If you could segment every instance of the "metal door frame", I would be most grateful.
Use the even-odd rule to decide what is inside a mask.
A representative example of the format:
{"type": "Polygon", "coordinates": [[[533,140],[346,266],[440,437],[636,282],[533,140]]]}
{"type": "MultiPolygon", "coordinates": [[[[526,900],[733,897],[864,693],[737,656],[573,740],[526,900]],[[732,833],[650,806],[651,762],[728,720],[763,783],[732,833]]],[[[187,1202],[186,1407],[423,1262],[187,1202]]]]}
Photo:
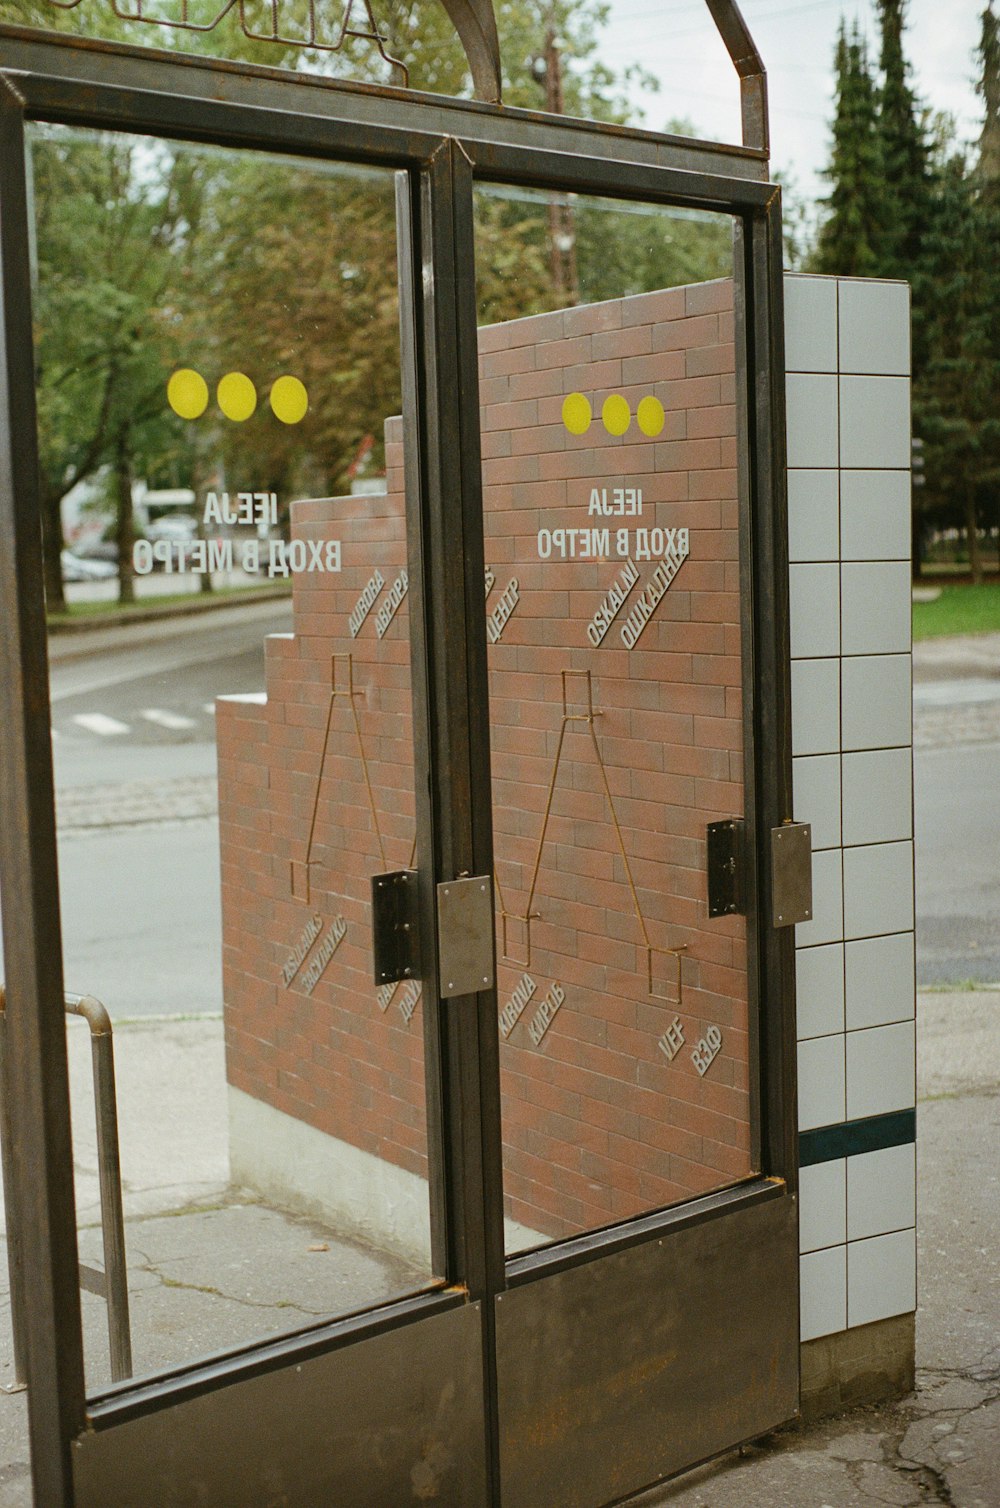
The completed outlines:
{"type": "Polygon", "coordinates": [[[505,1263],[503,1245],[499,1081],[495,991],[446,1001],[425,988],[432,1241],[443,1288],[85,1398],[70,1137],[36,450],[24,124],[35,119],[400,169],[403,362],[408,494],[413,496],[410,585],[416,749],[431,778],[418,784],[421,937],[429,979],[437,979],[435,885],[463,873],[492,873],[486,649],[482,620],[483,537],[472,211],[474,178],[731,212],[737,218],[745,297],[736,314],[747,374],[740,457],[748,617],[744,629],[754,694],[746,699],[747,827],[758,838],[792,816],[785,507],[780,192],[766,180],[766,146],[728,147],[469,103],[0,28],[0,599],[6,603],[0,653],[0,854],[4,877],[9,1056],[28,1325],[29,1422],[38,1502],[68,1508],[74,1501],[74,1460],[149,1429],[168,1427],[173,1411],[226,1405],[253,1384],[286,1379],[294,1369],[321,1368],[345,1348],[362,1346],[459,1309],[482,1346],[488,1477],[484,1500],[499,1504],[493,1298],[512,1289],[728,1215],[779,1200],[795,1231],[794,956],[792,930],[770,926],[770,874],[762,840],[750,844],[755,904],[746,921],[759,1010],[760,1175],[730,1189],[505,1263]]]}

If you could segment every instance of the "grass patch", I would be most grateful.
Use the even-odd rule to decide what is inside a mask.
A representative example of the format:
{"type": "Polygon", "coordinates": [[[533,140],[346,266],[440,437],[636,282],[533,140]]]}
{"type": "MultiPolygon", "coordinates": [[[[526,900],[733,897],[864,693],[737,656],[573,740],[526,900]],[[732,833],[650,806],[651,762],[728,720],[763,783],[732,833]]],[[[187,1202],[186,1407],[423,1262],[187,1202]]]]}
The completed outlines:
{"type": "Polygon", "coordinates": [[[1000,584],[986,583],[980,585],[960,584],[942,586],[940,597],[931,602],[914,602],[913,607],[913,640],[952,635],[962,635],[1000,631],[1000,584]]]}
{"type": "Polygon", "coordinates": [[[289,596],[289,587],[283,581],[251,587],[241,586],[216,588],[212,593],[186,592],[144,596],[132,603],[122,604],[114,600],[86,601],[68,604],[65,611],[48,613],[48,622],[55,627],[69,623],[95,617],[127,619],[133,617],[146,617],[153,611],[199,607],[232,599],[250,602],[271,597],[289,596]]]}

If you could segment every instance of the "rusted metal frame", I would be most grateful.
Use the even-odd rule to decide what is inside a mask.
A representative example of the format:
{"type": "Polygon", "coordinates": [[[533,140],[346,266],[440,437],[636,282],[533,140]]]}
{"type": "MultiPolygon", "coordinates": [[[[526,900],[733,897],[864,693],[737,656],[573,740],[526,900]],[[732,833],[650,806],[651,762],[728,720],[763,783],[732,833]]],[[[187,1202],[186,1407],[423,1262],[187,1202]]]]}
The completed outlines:
{"type": "Polygon", "coordinates": [[[0,575],[5,630],[0,635],[0,884],[4,899],[4,952],[7,999],[7,1086],[13,1135],[14,1206],[22,1241],[29,1430],[36,1501],[54,1508],[72,1504],[70,1441],[84,1423],[84,1379],[63,988],[38,478],[23,97],[0,80],[0,575]]]}
{"type": "Polygon", "coordinates": [[[132,1357],[122,1195],[112,1023],[106,1009],[95,997],[68,993],[65,998],[66,1010],[88,1022],[91,1040],[104,1267],[104,1274],[97,1274],[99,1295],[106,1301],[112,1381],[119,1382],[132,1375],[132,1357]]]}
{"type": "Polygon", "coordinates": [[[429,131],[478,141],[640,163],[763,181],[767,178],[766,154],[759,149],[709,142],[636,128],[429,94],[292,73],[285,70],[195,56],[185,56],[9,26],[0,26],[0,64],[9,69],[52,77],[71,93],[81,84],[92,90],[110,83],[136,91],[182,96],[193,102],[247,104],[262,110],[285,110],[299,118],[316,117],[417,134],[429,131]]]}
{"type": "Polygon", "coordinates": [[[710,12],[740,79],[743,144],[768,154],[769,150],[769,127],[766,70],[746,23],[734,0],[706,0],[710,12]]]}
{"type": "Polygon", "coordinates": [[[784,1196],[785,1190],[780,1180],[758,1177],[696,1198],[665,1210],[642,1216],[599,1231],[586,1233],[551,1246],[514,1256],[506,1262],[506,1287],[511,1288],[656,1240],[662,1240],[681,1230],[712,1220],[723,1219],[746,1208],[784,1196]]]}
{"type": "MultiPolygon", "coordinates": [[[[484,547],[475,277],[472,164],[459,142],[444,140],[422,177],[421,245],[427,436],[426,593],[430,694],[427,704],[434,709],[430,763],[430,787],[436,810],[433,886],[463,875],[492,875],[493,867],[487,664],[483,606],[484,547]]],[[[448,1227],[448,1279],[464,1283],[473,1299],[482,1299],[485,1419],[493,1501],[499,1503],[493,1295],[504,1283],[502,1168],[496,985],[488,990],[440,1002],[448,1227]]],[[[437,949],[433,914],[424,923],[424,934],[437,949]]]]}

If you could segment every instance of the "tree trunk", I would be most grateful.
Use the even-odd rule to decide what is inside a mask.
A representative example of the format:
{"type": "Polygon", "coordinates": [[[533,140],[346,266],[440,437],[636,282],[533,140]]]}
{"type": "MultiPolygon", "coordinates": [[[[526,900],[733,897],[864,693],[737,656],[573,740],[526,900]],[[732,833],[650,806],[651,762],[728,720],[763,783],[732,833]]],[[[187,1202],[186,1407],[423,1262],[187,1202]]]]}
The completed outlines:
{"type": "Polygon", "coordinates": [[[973,584],[981,584],[983,577],[982,561],[977,524],[977,489],[975,483],[969,481],[966,486],[965,508],[966,518],[966,530],[970,572],[973,584]]]}
{"type": "Polygon", "coordinates": [[[118,553],[119,603],[135,602],[133,551],[135,537],[131,463],[128,444],[128,435],[126,430],[118,438],[115,455],[116,502],[116,519],[115,536],[118,553]]]}
{"type": "Polygon", "coordinates": [[[41,494],[41,518],[43,542],[43,570],[47,612],[64,612],[66,608],[60,557],[64,542],[61,513],[61,496],[45,488],[43,483],[41,494]]]}

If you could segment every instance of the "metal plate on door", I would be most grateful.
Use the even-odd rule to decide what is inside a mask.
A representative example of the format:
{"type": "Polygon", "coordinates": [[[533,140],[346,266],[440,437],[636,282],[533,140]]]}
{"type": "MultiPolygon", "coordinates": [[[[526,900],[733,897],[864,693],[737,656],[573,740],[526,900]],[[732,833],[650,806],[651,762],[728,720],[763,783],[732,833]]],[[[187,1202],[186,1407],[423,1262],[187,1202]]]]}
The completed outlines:
{"type": "Polygon", "coordinates": [[[810,824],[789,822],[771,830],[771,858],[773,925],[777,927],[789,926],[812,919],[812,853],[810,824]]]}
{"type": "Polygon", "coordinates": [[[463,877],[437,886],[440,978],[441,997],[446,998],[470,994],[491,987],[494,981],[494,913],[492,883],[489,876],[463,877]]]}

